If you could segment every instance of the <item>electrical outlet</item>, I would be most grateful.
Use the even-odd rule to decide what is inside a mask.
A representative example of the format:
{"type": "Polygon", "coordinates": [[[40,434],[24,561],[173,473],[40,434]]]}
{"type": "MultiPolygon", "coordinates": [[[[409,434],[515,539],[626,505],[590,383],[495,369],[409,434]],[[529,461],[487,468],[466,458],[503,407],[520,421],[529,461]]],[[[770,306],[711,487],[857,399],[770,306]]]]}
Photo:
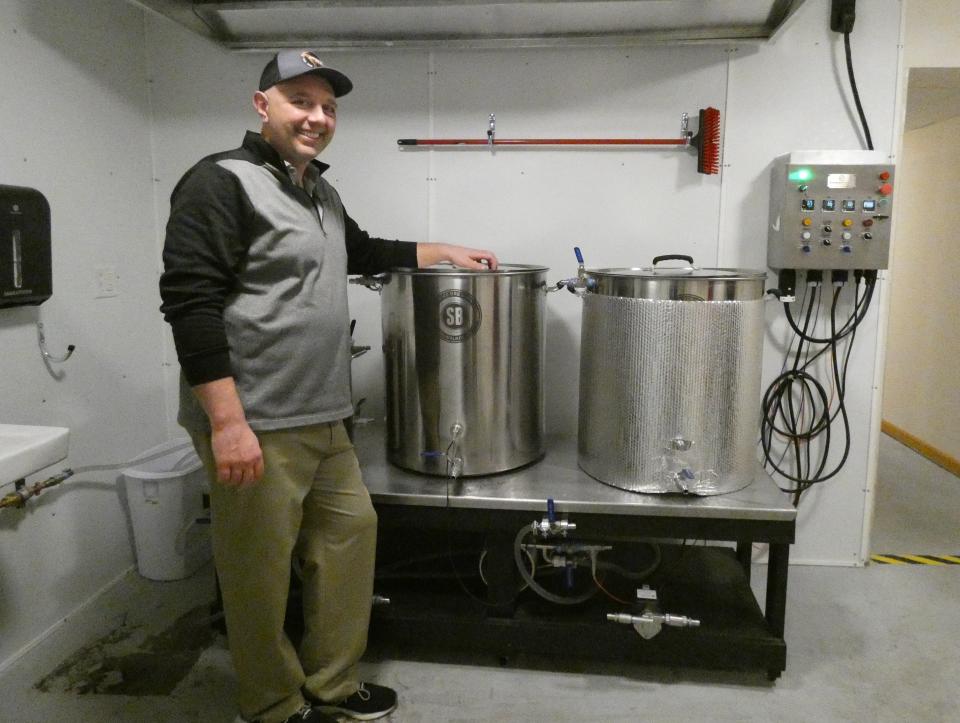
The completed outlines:
{"type": "Polygon", "coordinates": [[[95,279],[96,285],[95,298],[107,298],[119,296],[119,279],[116,267],[112,266],[95,267],[95,279]]]}
{"type": "Polygon", "coordinates": [[[856,0],[832,0],[830,25],[832,31],[843,33],[851,33],[854,26],[856,14],[855,10],[856,0]]]}

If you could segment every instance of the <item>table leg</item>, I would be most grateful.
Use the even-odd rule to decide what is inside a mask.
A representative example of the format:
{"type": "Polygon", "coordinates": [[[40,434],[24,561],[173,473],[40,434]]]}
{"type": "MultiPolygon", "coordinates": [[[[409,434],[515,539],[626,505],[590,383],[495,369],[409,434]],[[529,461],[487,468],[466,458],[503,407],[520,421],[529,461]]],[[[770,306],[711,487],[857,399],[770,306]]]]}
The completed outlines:
{"type": "Polygon", "coordinates": [[[785,617],[789,555],[789,545],[782,543],[771,543],[769,547],[769,556],[765,616],[771,631],[774,635],[783,638],[785,629],[785,617]]]}
{"type": "Polygon", "coordinates": [[[748,585],[751,579],[752,557],[752,550],[753,540],[738,540],[736,546],[736,557],[744,572],[748,585]]]}

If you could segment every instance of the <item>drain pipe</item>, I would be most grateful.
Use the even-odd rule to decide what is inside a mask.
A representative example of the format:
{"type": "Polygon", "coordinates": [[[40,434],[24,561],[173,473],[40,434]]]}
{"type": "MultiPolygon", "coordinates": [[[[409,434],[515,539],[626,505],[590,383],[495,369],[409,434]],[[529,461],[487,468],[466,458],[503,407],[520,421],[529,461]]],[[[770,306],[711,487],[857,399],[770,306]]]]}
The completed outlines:
{"type": "Polygon", "coordinates": [[[43,491],[58,485],[74,475],[73,469],[66,469],[60,473],[40,482],[34,484],[30,486],[26,486],[22,480],[18,480],[16,490],[0,498],[0,509],[11,507],[21,509],[25,506],[27,501],[31,498],[38,495],[43,491]]]}

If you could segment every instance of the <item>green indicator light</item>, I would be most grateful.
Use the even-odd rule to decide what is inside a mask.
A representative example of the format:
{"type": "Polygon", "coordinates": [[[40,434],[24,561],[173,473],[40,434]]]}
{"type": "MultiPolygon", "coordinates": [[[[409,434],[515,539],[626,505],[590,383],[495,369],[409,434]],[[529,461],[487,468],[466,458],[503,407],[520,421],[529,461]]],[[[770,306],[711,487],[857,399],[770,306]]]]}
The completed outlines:
{"type": "Polygon", "coordinates": [[[788,173],[788,179],[791,181],[810,181],[815,177],[810,168],[798,168],[788,173]]]}

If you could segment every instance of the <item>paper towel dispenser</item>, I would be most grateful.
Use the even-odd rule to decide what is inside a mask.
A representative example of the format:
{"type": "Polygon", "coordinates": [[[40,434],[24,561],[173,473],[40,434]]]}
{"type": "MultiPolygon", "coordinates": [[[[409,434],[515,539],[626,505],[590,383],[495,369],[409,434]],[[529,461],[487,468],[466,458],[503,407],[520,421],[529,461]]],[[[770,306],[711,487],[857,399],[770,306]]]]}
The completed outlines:
{"type": "Polygon", "coordinates": [[[40,304],[51,296],[52,290],[50,206],[43,194],[34,189],[0,184],[0,308],[5,307],[40,304]]]}

